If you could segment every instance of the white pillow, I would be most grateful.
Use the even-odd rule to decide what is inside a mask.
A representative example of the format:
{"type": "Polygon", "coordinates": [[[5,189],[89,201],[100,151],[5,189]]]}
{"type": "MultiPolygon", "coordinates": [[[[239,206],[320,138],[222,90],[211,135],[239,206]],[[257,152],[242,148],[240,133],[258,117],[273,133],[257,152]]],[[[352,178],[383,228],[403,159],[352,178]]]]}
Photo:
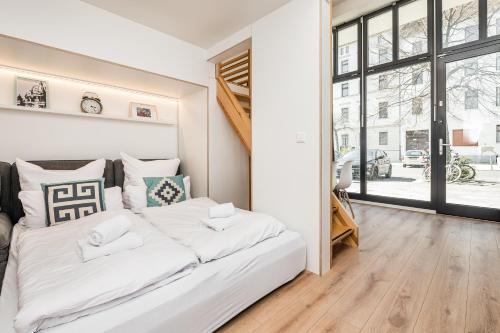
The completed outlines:
{"type": "MultiPolygon", "coordinates": [[[[46,227],[46,215],[44,194],[43,191],[21,191],[18,196],[21,201],[25,215],[20,221],[23,226],[30,228],[37,228],[46,227]]],[[[106,211],[114,211],[123,209],[122,193],[120,187],[115,187],[111,188],[106,188],[104,192],[106,211]]]]}
{"type": "MultiPolygon", "coordinates": [[[[134,186],[130,185],[125,188],[125,192],[123,192],[123,197],[124,207],[131,210],[135,213],[140,213],[141,209],[146,208],[147,206],[147,186],[134,186]]],[[[186,175],[183,180],[185,190],[186,200],[191,200],[190,186],[190,177],[186,175]]]]}
{"type": "Polygon", "coordinates": [[[37,191],[41,190],[41,183],[56,183],[68,181],[73,181],[95,179],[103,177],[105,165],[105,159],[100,159],[93,161],[78,169],[74,170],[46,170],[34,164],[26,162],[18,158],[16,158],[16,164],[19,175],[20,186],[22,191],[37,191]]]}
{"type": "Polygon", "coordinates": [[[186,200],[188,200],[192,199],[191,194],[191,189],[190,176],[187,176],[183,178],[183,181],[185,190],[186,200]]]}
{"type": "Polygon", "coordinates": [[[125,188],[125,192],[123,192],[123,197],[124,207],[131,210],[135,213],[140,213],[141,209],[147,207],[147,186],[134,186],[130,185],[125,188]]]}
{"type": "Polygon", "coordinates": [[[124,209],[122,193],[122,191],[121,187],[117,186],[110,188],[105,188],[104,193],[105,199],[106,211],[115,211],[124,209]]]}
{"type": "Polygon", "coordinates": [[[180,163],[180,159],[158,160],[145,162],[132,157],[123,152],[120,153],[123,162],[125,175],[124,184],[125,189],[129,186],[146,186],[142,177],[162,177],[175,176],[177,172],[180,163]]]}

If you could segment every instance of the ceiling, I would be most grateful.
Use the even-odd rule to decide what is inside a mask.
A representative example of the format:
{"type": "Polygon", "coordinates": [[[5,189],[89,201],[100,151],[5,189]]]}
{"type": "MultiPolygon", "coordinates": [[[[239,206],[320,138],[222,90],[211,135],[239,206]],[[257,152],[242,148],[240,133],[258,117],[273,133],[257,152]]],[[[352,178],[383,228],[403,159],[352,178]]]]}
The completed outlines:
{"type": "Polygon", "coordinates": [[[291,0],[144,0],[140,1],[128,0],[82,0],[85,2],[133,21],[207,49],[216,43],[278,8],[291,0]]]}

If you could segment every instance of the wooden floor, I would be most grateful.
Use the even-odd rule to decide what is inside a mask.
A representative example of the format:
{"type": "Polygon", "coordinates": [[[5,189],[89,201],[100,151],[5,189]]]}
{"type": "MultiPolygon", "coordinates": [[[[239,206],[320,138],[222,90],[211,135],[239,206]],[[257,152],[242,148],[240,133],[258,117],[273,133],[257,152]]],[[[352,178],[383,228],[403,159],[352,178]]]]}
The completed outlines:
{"type": "Polygon", "coordinates": [[[433,332],[500,332],[500,224],[446,216],[426,214],[358,204],[355,208],[357,220],[360,226],[360,249],[341,248],[335,257],[332,271],[322,277],[306,272],[258,302],[221,328],[220,332],[433,332]]]}

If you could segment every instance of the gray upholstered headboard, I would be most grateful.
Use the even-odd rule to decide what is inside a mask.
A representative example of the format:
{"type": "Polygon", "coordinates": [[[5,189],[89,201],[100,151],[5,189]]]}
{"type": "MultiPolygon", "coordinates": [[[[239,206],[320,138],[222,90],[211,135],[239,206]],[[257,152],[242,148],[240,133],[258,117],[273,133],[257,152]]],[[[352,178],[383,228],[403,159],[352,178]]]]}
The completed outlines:
{"type": "MultiPolygon", "coordinates": [[[[12,206],[9,214],[13,223],[16,223],[24,214],[21,202],[18,197],[20,190],[19,174],[15,162],[11,168],[11,190],[12,206]]],[[[52,170],[75,170],[91,162],[93,160],[53,160],[51,161],[31,161],[29,162],[40,166],[45,169],[52,170]]],[[[115,186],[113,163],[111,160],[106,160],[106,164],[103,177],[105,178],[105,186],[106,188],[115,186]]]]}
{"type": "MultiPolygon", "coordinates": [[[[123,163],[121,159],[118,159],[113,162],[114,166],[115,184],[115,186],[120,186],[123,191],[124,178],[125,176],[123,163]]],[[[177,175],[181,175],[181,167],[180,165],[177,171],[177,175]]],[[[149,161],[158,160],[160,159],[142,159],[142,161],[149,161]]]]}
{"type": "Polygon", "coordinates": [[[2,212],[6,212],[9,216],[12,208],[11,191],[11,164],[4,162],[0,162],[0,205],[2,212]]]}

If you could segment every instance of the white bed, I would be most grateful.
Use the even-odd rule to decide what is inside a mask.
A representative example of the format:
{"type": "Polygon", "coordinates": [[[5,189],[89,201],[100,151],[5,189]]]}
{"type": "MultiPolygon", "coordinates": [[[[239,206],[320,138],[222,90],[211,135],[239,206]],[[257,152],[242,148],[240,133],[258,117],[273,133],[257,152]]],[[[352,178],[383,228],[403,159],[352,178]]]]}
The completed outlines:
{"type": "MultiPolygon", "coordinates": [[[[305,268],[306,256],[305,244],[296,232],[286,231],[277,237],[266,240],[248,249],[242,250],[224,258],[200,265],[191,274],[172,283],[102,312],[78,319],[72,322],[42,331],[51,333],[68,332],[118,332],[122,333],[133,332],[170,332],[181,333],[212,332],[244,309],[276,288],[291,280],[305,268]]],[[[14,333],[13,320],[17,311],[17,265],[15,249],[15,242],[22,228],[16,224],[10,256],[0,298],[0,331],[4,333],[14,333]]]]}

